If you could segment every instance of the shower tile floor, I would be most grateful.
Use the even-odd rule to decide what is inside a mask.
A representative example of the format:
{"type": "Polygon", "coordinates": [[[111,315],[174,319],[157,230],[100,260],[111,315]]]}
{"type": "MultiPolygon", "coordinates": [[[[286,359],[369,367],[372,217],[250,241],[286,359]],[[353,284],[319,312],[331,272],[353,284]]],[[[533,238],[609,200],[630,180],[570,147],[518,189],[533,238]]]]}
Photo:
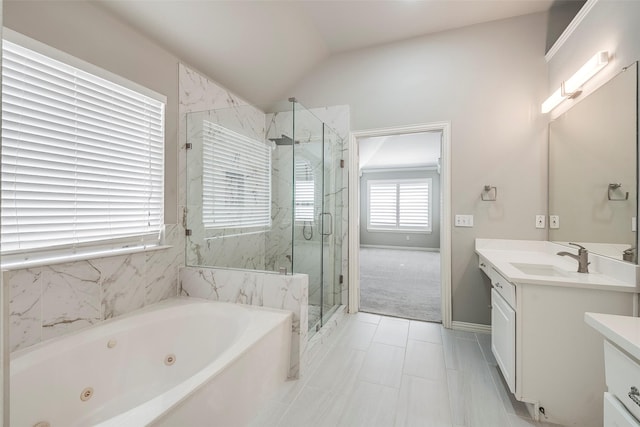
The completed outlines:
{"type": "Polygon", "coordinates": [[[490,349],[490,335],[449,330],[438,324],[382,316],[364,313],[346,316],[340,327],[323,346],[322,353],[307,365],[306,373],[301,379],[287,382],[273,399],[264,406],[250,425],[254,427],[310,427],[321,426],[374,427],[414,426],[435,427],[493,427],[558,426],[553,424],[532,421],[523,403],[515,401],[504,383],[490,349]]]}

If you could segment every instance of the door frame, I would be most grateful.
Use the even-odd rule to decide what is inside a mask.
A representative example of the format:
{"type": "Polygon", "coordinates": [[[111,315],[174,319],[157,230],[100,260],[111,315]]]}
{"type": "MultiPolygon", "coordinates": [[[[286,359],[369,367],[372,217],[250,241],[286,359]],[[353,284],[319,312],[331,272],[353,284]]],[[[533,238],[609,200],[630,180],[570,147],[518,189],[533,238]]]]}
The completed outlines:
{"type": "Polygon", "coordinates": [[[374,137],[434,131],[442,131],[441,158],[441,198],[442,202],[440,240],[441,266],[441,299],[442,323],[445,328],[452,328],[451,275],[451,143],[450,139],[451,131],[451,123],[447,121],[430,123],[355,131],[350,132],[349,143],[349,172],[348,183],[349,205],[349,254],[348,309],[351,314],[359,311],[360,291],[359,271],[360,267],[359,253],[360,233],[359,223],[360,217],[360,200],[359,151],[358,139],[365,137],[374,137]]]}

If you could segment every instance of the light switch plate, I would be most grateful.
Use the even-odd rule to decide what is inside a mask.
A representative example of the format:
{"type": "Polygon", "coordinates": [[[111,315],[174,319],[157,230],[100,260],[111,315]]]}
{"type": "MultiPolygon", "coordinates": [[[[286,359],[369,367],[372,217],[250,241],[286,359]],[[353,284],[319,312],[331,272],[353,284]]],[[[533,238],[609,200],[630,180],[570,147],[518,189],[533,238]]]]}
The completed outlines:
{"type": "Polygon", "coordinates": [[[546,220],[546,216],[544,215],[536,215],[536,220],[535,224],[536,228],[543,229],[545,228],[546,224],[545,225],[546,220]]]}
{"type": "Polygon", "coordinates": [[[549,218],[549,225],[550,229],[558,229],[559,227],[559,216],[557,215],[550,215],[549,218]]]}
{"type": "Polygon", "coordinates": [[[474,221],[473,215],[455,215],[455,226],[458,227],[473,227],[474,221]]]}

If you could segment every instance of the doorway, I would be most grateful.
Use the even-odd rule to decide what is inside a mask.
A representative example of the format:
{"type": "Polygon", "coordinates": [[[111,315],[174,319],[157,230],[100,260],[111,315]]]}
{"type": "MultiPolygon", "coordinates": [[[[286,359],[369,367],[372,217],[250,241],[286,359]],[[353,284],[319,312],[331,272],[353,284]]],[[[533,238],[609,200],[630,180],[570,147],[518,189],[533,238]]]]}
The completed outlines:
{"type": "Polygon", "coordinates": [[[441,322],[447,327],[451,325],[450,255],[450,221],[449,122],[353,132],[350,140],[349,213],[350,243],[349,247],[350,267],[349,312],[363,311],[412,319],[441,322]]]}

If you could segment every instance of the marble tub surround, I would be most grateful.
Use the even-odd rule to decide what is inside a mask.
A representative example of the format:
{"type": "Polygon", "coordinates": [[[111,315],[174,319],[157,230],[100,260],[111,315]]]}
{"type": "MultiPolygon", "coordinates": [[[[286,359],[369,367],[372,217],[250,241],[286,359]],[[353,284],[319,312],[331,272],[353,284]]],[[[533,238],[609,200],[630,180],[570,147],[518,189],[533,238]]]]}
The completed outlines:
{"type": "Polygon", "coordinates": [[[305,354],[307,345],[308,301],[308,278],[305,274],[282,275],[268,272],[200,267],[185,267],[180,270],[180,290],[181,295],[218,301],[281,309],[293,312],[292,328],[291,355],[289,377],[296,378],[300,375],[302,366],[300,362],[305,354]]]}
{"type": "Polygon", "coordinates": [[[577,254],[577,249],[546,241],[507,240],[497,239],[476,239],[476,253],[487,261],[490,265],[507,279],[515,284],[524,283],[545,285],[607,290],[625,292],[638,292],[637,276],[638,266],[601,255],[589,253],[589,273],[577,273],[577,261],[569,257],[556,255],[562,251],[577,254]],[[550,266],[560,273],[556,275],[528,274],[516,266],[521,265],[550,266]]]}
{"type": "Polygon", "coordinates": [[[56,337],[132,311],[177,295],[178,270],[184,259],[184,244],[176,224],[165,226],[165,240],[166,248],[131,254],[110,256],[86,260],[13,270],[3,271],[3,282],[9,289],[10,351],[26,348],[47,339],[56,337]]]}

